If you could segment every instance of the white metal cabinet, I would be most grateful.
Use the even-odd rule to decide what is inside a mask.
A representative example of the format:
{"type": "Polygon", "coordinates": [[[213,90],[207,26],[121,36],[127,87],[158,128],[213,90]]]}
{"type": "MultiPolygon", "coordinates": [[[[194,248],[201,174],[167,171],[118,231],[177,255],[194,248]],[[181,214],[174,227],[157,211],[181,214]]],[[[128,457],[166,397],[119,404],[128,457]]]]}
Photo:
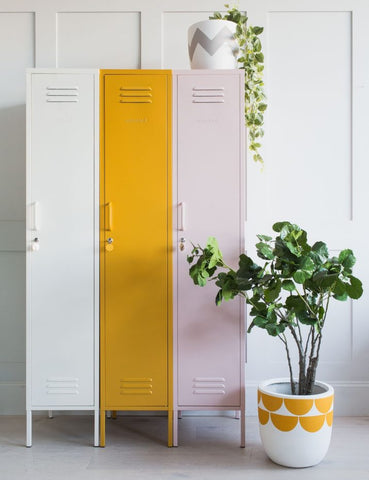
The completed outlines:
{"type": "Polygon", "coordinates": [[[186,259],[192,248],[191,242],[204,244],[209,236],[216,236],[227,262],[236,267],[239,255],[244,249],[244,176],[245,151],[244,146],[243,72],[238,70],[226,71],[199,71],[174,72],[174,143],[173,147],[174,169],[174,245],[176,258],[174,276],[174,379],[174,443],[177,443],[177,410],[233,410],[241,412],[241,445],[244,446],[245,399],[244,394],[244,351],[245,345],[244,304],[236,299],[216,307],[214,301],[217,290],[216,285],[208,285],[204,288],[195,287],[189,275],[189,266],[186,259]]]}
{"type": "Polygon", "coordinates": [[[98,330],[98,254],[99,250],[98,209],[99,202],[98,177],[98,71],[50,70],[32,69],[27,74],[27,447],[32,445],[32,410],[95,410],[95,431],[94,444],[98,445],[98,418],[99,396],[98,354],[99,343],[98,330]]]}

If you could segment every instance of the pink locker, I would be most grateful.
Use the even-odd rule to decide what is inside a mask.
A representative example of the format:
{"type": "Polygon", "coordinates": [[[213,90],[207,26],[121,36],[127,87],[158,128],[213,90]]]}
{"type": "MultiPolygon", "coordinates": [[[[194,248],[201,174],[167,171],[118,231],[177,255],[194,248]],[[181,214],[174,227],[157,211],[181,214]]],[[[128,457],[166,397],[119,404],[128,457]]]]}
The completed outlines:
{"type": "Polygon", "coordinates": [[[244,393],[245,333],[244,306],[242,301],[237,299],[217,307],[214,300],[217,289],[214,284],[201,288],[193,284],[188,272],[189,268],[186,258],[192,248],[191,242],[204,244],[209,236],[215,236],[218,240],[226,261],[236,267],[239,254],[244,251],[244,166],[245,162],[244,119],[244,82],[243,71],[237,70],[217,71],[194,70],[173,72],[174,102],[173,128],[174,136],[173,149],[174,247],[175,251],[174,272],[174,442],[177,446],[178,412],[186,410],[232,410],[241,413],[241,447],[245,441],[245,397],[244,393]]]}

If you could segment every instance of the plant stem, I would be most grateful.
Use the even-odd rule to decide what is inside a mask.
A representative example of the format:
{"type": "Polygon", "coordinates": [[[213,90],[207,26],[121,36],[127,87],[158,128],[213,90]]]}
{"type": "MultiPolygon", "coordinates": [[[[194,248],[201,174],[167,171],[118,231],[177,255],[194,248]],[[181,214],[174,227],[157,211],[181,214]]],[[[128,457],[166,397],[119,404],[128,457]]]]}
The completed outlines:
{"type": "Polygon", "coordinates": [[[325,314],[319,327],[319,331],[315,338],[312,341],[311,350],[309,358],[309,365],[307,371],[306,394],[310,394],[312,393],[315,382],[317,366],[319,361],[320,350],[322,339],[322,329],[324,325],[326,318],[332,292],[330,289],[327,299],[325,309],[325,314]]]}
{"type": "Polygon", "coordinates": [[[288,364],[290,376],[290,380],[291,390],[292,395],[296,395],[296,390],[293,376],[293,372],[290,354],[288,346],[288,342],[286,338],[284,333],[282,333],[282,334],[278,336],[284,344],[285,346],[288,364]]]}
{"type": "Polygon", "coordinates": [[[309,366],[307,370],[306,392],[305,393],[310,395],[313,391],[314,383],[315,385],[316,372],[319,359],[319,354],[322,337],[322,335],[320,331],[315,339],[314,344],[314,350],[315,348],[316,343],[318,340],[318,345],[316,350],[316,354],[314,357],[313,354],[312,354],[309,360],[309,366]]]}
{"type": "Polygon", "coordinates": [[[325,308],[325,312],[324,316],[322,320],[322,324],[320,325],[320,329],[322,329],[325,323],[326,318],[328,311],[329,304],[332,292],[330,289],[328,295],[325,308]]]}
{"type": "Polygon", "coordinates": [[[301,395],[303,390],[304,390],[306,378],[305,374],[306,362],[306,355],[305,357],[303,346],[299,339],[293,326],[289,325],[289,329],[294,339],[296,344],[297,344],[299,356],[299,395],[301,395]]]}
{"type": "Polygon", "coordinates": [[[299,320],[296,317],[296,321],[298,329],[301,346],[303,343],[302,334],[299,320]]]}
{"type": "Polygon", "coordinates": [[[310,337],[313,333],[314,332],[314,328],[315,327],[311,326],[309,332],[306,342],[304,352],[305,357],[306,357],[308,348],[308,344],[309,344],[310,337]]]}
{"type": "Polygon", "coordinates": [[[308,309],[315,319],[317,319],[316,313],[312,310],[308,302],[306,301],[305,296],[301,295],[297,288],[296,287],[296,291],[298,295],[305,304],[307,306],[307,310],[308,309]]]}

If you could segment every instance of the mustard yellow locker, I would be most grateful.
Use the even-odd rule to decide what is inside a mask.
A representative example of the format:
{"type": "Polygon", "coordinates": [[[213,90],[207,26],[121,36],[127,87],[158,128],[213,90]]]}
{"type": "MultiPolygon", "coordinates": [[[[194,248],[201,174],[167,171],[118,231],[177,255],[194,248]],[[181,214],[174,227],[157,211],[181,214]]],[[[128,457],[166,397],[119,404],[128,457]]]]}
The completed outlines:
{"type": "Polygon", "coordinates": [[[171,340],[172,336],[171,233],[171,137],[171,72],[163,70],[101,70],[101,266],[100,290],[101,308],[101,439],[101,445],[105,446],[105,411],[160,410],[168,411],[168,446],[172,445],[172,380],[171,365],[172,351],[171,340]]]}

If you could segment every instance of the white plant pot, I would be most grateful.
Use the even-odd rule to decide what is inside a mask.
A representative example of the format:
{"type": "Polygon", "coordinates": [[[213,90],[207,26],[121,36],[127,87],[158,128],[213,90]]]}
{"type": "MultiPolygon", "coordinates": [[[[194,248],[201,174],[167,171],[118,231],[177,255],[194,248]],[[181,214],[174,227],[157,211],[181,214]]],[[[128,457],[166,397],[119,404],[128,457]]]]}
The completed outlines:
{"type": "Polygon", "coordinates": [[[300,396],[291,394],[289,379],[283,378],[269,380],[261,383],[258,388],[258,405],[259,427],[262,443],[269,458],[274,462],[283,466],[299,468],[312,466],[318,464],[325,457],[330,443],[333,419],[333,409],[334,391],[331,386],[322,382],[315,382],[314,393],[310,395],[300,396]]]}
{"type": "Polygon", "coordinates": [[[237,56],[239,51],[237,41],[233,38],[236,31],[236,23],[225,20],[205,20],[191,25],[188,30],[188,45],[191,69],[234,69],[238,68],[237,56]]]}

